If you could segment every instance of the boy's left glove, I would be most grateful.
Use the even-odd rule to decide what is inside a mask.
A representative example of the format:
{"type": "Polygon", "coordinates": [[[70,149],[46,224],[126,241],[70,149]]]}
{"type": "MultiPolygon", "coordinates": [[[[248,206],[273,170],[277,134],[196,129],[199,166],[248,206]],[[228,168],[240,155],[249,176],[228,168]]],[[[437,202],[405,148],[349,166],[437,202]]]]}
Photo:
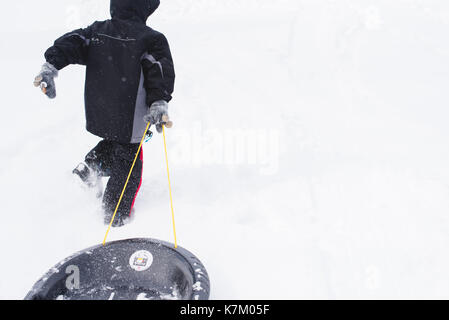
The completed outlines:
{"type": "Polygon", "coordinates": [[[34,81],[34,85],[41,88],[42,92],[47,95],[50,99],[54,99],[56,96],[56,90],[55,85],[54,78],[58,76],[58,70],[51,64],[47,62],[42,66],[42,67],[41,71],[34,81]]]}
{"type": "Polygon", "coordinates": [[[159,100],[159,101],[154,102],[149,109],[148,113],[143,118],[146,123],[150,122],[152,124],[150,125],[155,125],[158,133],[162,133],[162,126],[164,125],[171,128],[172,122],[169,121],[168,112],[168,104],[167,102],[163,100],[159,100]]]}

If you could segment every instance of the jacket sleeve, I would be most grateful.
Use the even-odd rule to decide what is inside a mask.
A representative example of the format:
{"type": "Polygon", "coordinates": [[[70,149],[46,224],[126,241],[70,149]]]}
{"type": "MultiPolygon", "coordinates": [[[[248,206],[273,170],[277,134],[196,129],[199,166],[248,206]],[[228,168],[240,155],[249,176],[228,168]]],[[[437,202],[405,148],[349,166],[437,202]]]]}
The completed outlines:
{"type": "Polygon", "coordinates": [[[163,100],[169,102],[172,98],[172,94],[174,90],[175,74],[173,62],[169,45],[167,39],[162,34],[158,34],[157,38],[143,57],[142,62],[142,69],[144,77],[144,84],[147,94],[147,103],[150,107],[154,101],[163,100]]]}
{"type": "Polygon", "coordinates": [[[56,69],[60,70],[70,64],[78,64],[85,65],[86,63],[89,44],[91,33],[91,27],[84,29],[78,29],[64,35],[56,40],[53,46],[48,49],[45,53],[46,61],[52,64],[56,69]]]}

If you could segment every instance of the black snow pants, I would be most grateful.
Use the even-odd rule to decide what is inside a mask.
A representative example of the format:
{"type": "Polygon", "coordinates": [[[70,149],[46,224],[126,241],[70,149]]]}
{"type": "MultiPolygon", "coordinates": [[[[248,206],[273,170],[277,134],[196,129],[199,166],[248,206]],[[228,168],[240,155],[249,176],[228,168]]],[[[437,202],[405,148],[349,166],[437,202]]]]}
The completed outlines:
{"type": "MultiPolygon", "coordinates": [[[[106,215],[112,215],[116,207],[138,149],[139,144],[126,144],[105,140],[103,140],[92,150],[86,156],[85,161],[88,166],[96,171],[101,176],[110,178],[107,184],[103,198],[103,205],[106,215]]],[[[143,154],[141,149],[119,208],[117,212],[117,216],[130,216],[136,198],[142,182],[143,154]]]]}

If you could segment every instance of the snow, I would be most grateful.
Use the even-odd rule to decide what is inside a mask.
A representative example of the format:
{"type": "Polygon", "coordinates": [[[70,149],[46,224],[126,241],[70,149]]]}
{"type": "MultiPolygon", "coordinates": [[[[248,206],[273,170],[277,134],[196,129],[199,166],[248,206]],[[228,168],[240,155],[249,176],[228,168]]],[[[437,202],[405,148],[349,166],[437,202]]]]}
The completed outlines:
{"type": "Polygon", "coordinates": [[[204,290],[201,286],[201,282],[197,281],[199,282],[196,282],[193,286],[193,290],[196,291],[200,291],[204,290]]]}
{"type": "MultiPolygon", "coordinates": [[[[180,245],[195,253],[204,262],[211,279],[213,299],[338,299],[449,298],[449,142],[448,116],[449,46],[446,41],[449,24],[449,4],[442,0],[339,0],[172,0],[163,2],[149,24],[165,33],[171,44],[177,71],[176,93],[169,109],[175,126],[167,132],[177,231],[180,245]]],[[[79,250],[101,243],[106,232],[95,196],[81,189],[70,173],[99,139],[84,131],[83,94],[84,67],[74,66],[61,71],[56,81],[58,98],[47,100],[32,83],[43,62],[43,53],[55,38],[66,32],[108,17],[108,0],[47,0],[45,5],[29,0],[4,4],[0,19],[3,104],[0,174],[2,197],[0,299],[22,299],[35,282],[56,263],[79,250]]],[[[144,146],[144,183],[136,204],[136,215],[132,224],[110,233],[108,240],[143,237],[173,241],[162,136],[157,135],[144,146]]]]}
{"type": "Polygon", "coordinates": [[[140,293],[136,299],[137,300],[152,300],[148,298],[147,299],[147,294],[145,293],[140,293]]]}

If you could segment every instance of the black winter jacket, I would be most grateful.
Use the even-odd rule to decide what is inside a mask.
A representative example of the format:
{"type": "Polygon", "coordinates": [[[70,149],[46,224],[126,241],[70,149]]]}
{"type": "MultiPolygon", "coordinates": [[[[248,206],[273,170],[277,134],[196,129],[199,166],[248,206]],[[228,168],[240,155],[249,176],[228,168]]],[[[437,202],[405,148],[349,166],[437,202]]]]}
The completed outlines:
{"type": "Polygon", "coordinates": [[[94,23],[85,29],[79,29],[69,33],[56,40],[53,46],[46,51],[45,59],[59,70],[70,64],[77,64],[86,65],[85,100],[86,122],[87,130],[93,134],[108,140],[124,143],[139,143],[146,127],[143,118],[152,103],[158,100],[170,101],[174,86],[175,74],[169,46],[167,40],[164,35],[146,26],[146,21],[159,5],[159,0],[111,0],[111,13],[112,19],[94,23]]]}

